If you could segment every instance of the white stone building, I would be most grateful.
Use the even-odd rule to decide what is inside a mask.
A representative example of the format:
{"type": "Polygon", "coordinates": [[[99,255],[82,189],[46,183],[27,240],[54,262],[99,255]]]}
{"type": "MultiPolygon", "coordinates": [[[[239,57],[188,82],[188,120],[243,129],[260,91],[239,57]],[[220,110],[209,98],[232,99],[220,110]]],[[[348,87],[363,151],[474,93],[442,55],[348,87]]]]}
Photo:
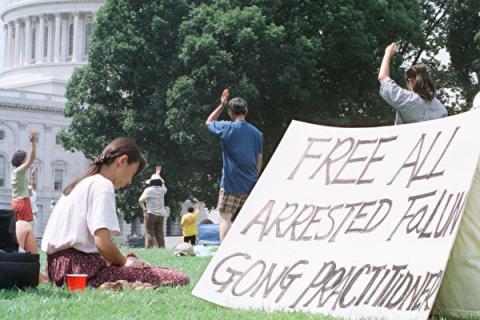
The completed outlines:
{"type": "Polygon", "coordinates": [[[10,178],[12,167],[10,162],[13,154],[17,149],[22,149],[30,153],[31,145],[28,136],[31,131],[39,132],[39,142],[37,146],[37,156],[32,167],[38,167],[36,183],[38,212],[37,216],[38,222],[36,228],[37,235],[41,236],[49,216],[51,203],[59,198],[63,189],[67,183],[84,171],[88,165],[87,161],[81,153],[72,153],[64,149],[59,143],[57,134],[62,129],[68,126],[68,120],[62,115],[63,102],[54,102],[50,100],[54,97],[59,99],[63,97],[43,94],[34,94],[30,99],[28,93],[13,90],[9,91],[0,89],[0,208],[8,208],[11,201],[11,195],[10,178]],[[7,97],[16,94],[20,97],[7,97]]]}
{"type": "Polygon", "coordinates": [[[39,132],[39,142],[37,148],[37,157],[33,166],[38,168],[36,188],[37,192],[38,218],[36,229],[38,237],[42,235],[51,210],[51,203],[59,198],[64,187],[87,168],[89,163],[82,153],[66,151],[60,143],[58,133],[69,125],[70,120],[63,116],[66,85],[74,69],[85,64],[88,58],[90,35],[96,12],[104,2],[99,0],[8,0],[0,16],[5,33],[3,71],[0,75],[0,208],[8,208],[11,201],[10,175],[12,170],[11,158],[16,149],[22,149],[30,153],[31,146],[28,137],[30,132],[35,131],[39,132]]]}

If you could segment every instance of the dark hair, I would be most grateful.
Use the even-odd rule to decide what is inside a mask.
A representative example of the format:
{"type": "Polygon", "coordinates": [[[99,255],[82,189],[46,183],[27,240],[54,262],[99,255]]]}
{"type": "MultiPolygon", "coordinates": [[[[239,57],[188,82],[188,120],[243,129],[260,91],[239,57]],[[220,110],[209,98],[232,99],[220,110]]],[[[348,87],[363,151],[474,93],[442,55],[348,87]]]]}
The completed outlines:
{"type": "Polygon", "coordinates": [[[428,100],[432,100],[435,96],[436,91],[434,86],[428,75],[425,65],[420,64],[416,64],[411,66],[406,72],[406,76],[407,80],[410,79],[414,81],[413,91],[419,95],[424,99],[428,100]]]}
{"type": "Polygon", "coordinates": [[[17,150],[14,154],[11,160],[13,167],[17,167],[21,166],[24,161],[25,160],[27,155],[26,151],[22,150],[17,150]]]}
{"type": "Polygon", "coordinates": [[[150,183],[148,183],[152,186],[162,186],[163,184],[162,180],[158,179],[153,179],[155,180],[150,180],[150,183]]]}
{"type": "Polygon", "coordinates": [[[79,177],[67,186],[63,191],[63,195],[68,195],[80,181],[87,177],[92,176],[100,172],[102,165],[111,165],[118,156],[128,155],[128,165],[139,161],[139,166],[135,175],[141,172],[145,166],[145,159],[134,141],[126,137],[121,137],[113,140],[110,144],[105,147],[100,156],[95,157],[92,163],[86,173],[79,177]]]}
{"type": "Polygon", "coordinates": [[[192,212],[194,212],[194,208],[192,207],[188,207],[187,211],[191,213],[192,212]]]}
{"type": "Polygon", "coordinates": [[[228,103],[228,111],[237,115],[246,115],[248,111],[248,104],[246,100],[240,97],[238,97],[231,99],[228,103]]]}

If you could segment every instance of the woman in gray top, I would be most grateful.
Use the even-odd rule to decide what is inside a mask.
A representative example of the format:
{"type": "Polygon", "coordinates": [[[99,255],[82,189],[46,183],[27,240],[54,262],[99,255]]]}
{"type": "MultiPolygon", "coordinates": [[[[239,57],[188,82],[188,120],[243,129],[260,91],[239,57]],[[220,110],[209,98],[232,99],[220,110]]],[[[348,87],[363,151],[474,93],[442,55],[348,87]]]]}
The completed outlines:
{"type": "Polygon", "coordinates": [[[447,110],[439,100],[435,98],[435,88],[429,77],[424,65],[412,65],[406,72],[407,85],[408,91],[399,86],[389,77],[390,73],[389,67],[391,58],[396,50],[396,44],[392,43],[386,48],[379,73],[378,78],[381,84],[380,91],[381,97],[391,106],[397,111],[396,115],[395,124],[412,123],[436,119],[448,116],[447,110]]]}

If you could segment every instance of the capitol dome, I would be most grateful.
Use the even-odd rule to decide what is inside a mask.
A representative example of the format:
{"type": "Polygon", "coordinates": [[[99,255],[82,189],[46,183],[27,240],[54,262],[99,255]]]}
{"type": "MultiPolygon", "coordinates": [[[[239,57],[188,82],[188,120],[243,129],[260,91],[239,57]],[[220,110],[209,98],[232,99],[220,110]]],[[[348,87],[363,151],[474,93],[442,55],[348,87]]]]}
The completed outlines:
{"type": "Polygon", "coordinates": [[[96,13],[105,1],[97,0],[8,0],[5,8],[0,17],[4,24],[4,31],[5,37],[3,71],[0,75],[0,89],[9,89],[64,96],[67,83],[74,69],[87,63],[92,26],[96,13]]]}

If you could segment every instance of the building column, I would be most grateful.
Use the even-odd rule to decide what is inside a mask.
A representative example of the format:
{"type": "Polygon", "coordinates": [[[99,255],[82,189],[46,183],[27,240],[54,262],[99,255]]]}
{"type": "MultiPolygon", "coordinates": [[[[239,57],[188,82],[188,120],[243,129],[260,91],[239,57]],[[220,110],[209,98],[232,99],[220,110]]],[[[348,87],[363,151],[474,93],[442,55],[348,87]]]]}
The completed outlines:
{"type": "Polygon", "coordinates": [[[84,57],[84,45],[85,25],[85,14],[84,14],[80,16],[79,26],[78,41],[78,58],[79,62],[83,61],[84,57]]]}
{"type": "Polygon", "coordinates": [[[14,64],[15,66],[19,66],[20,64],[20,33],[21,35],[20,28],[20,20],[17,19],[15,22],[15,38],[14,57],[15,61],[14,64]]]}
{"type": "Polygon", "coordinates": [[[13,45],[13,27],[11,23],[9,22],[7,25],[7,32],[6,36],[7,40],[7,53],[5,57],[6,57],[6,65],[9,67],[13,65],[12,53],[13,45]]]}
{"type": "Polygon", "coordinates": [[[39,16],[39,22],[37,25],[37,41],[36,50],[37,48],[36,55],[36,63],[39,64],[43,63],[44,59],[44,55],[45,45],[44,47],[45,39],[45,17],[43,14],[39,16]]]}
{"type": "Polygon", "coordinates": [[[79,17],[79,12],[74,12],[73,14],[74,18],[73,27],[73,47],[72,58],[72,62],[76,62],[80,61],[79,56],[80,40],[80,33],[79,26],[80,28],[79,17]]]}
{"type": "Polygon", "coordinates": [[[53,43],[52,38],[53,40],[53,17],[48,17],[48,33],[47,38],[48,36],[47,47],[47,63],[51,63],[52,61],[53,43]]]}
{"type": "Polygon", "coordinates": [[[66,62],[67,58],[67,52],[68,48],[67,43],[67,35],[69,31],[68,28],[68,17],[67,15],[63,17],[62,22],[62,27],[61,46],[61,56],[60,61],[62,62],[66,62]]]}
{"type": "Polygon", "coordinates": [[[84,54],[84,60],[87,60],[88,56],[88,52],[85,47],[88,45],[90,49],[91,45],[91,42],[92,28],[95,21],[96,16],[94,12],[92,16],[92,12],[91,12],[85,17],[84,26],[84,46],[83,50],[84,54]],[[90,34],[88,35],[87,36],[85,26],[90,23],[91,23],[91,25],[90,34]]]}
{"type": "Polygon", "coordinates": [[[32,17],[28,16],[25,21],[25,37],[24,58],[24,64],[30,64],[31,62],[32,48],[32,25],[31,21],[32,17]]]}
{"type": "Polygon", "coordinates": [[[8,24],[4,24],[4,29],[3,27],[4,33],[4,53],[3,57],[4,57],[3,66],[4,70],[8,65],[8,61],[7,57],[8,51],[8,35],[7,37],[8,31],[8,24]]]}
{"type": "Polygon", "coordinates": [[[60,35],[61,18],[60,14],[56,14],[55,17],[55,31],[54,50],[54,62],[56,63],[60,62],[60,51],[61,47],[60,40],[61,42],[60,35]]]}
{"type": "Polygon", "coordinates": [[[23,25],[21,20],[20,27],[20,32],[19,36],[20,40],[20,47],[19,49],[20,53],[19,62],[19,66],[21,66],[24,64],[25,52],[25,27],[23,22],[23,25]]]}

